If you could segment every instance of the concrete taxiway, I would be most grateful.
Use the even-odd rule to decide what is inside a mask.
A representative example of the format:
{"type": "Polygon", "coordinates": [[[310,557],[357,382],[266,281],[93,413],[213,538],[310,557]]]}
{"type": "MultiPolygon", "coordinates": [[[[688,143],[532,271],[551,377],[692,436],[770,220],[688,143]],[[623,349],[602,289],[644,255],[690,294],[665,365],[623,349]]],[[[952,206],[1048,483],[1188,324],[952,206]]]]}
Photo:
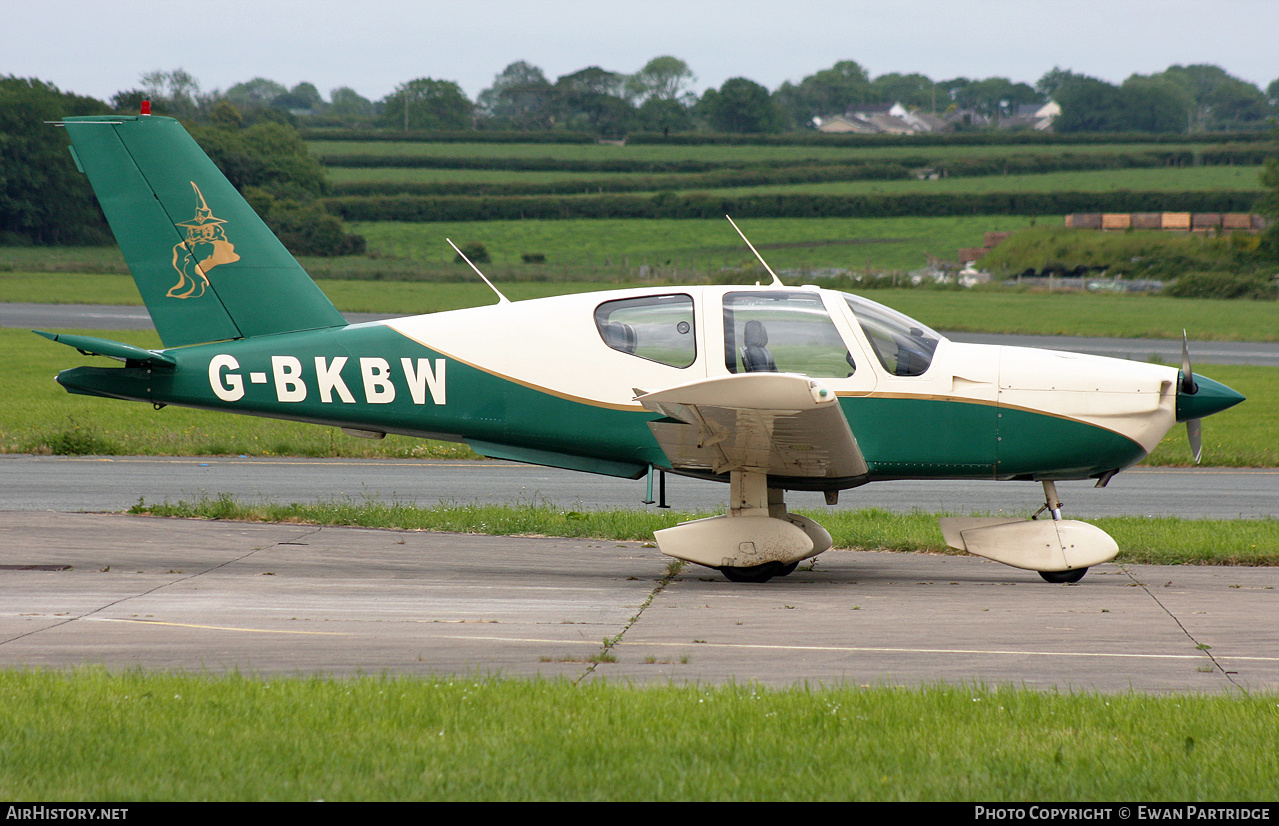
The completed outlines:
{"type": "Polygon", "coordinates": [[[860,684],[1009,684],[1044,689],[1226,692],[1279,690],[1279,569],[1102,565],[1075,586],[1049,586],[1035,575],[971,557],[832,551],[819,558],[815,567],[763,585],[731,584],[716,573],[691,566],[669,577],[668,559],[644,543],[485,536],[177,520],[98,514],[0,512],[0,666],[64,668],[88,664],[219,673],[232,669],[258,674],[493,674],[594,680],[860,684]]]}

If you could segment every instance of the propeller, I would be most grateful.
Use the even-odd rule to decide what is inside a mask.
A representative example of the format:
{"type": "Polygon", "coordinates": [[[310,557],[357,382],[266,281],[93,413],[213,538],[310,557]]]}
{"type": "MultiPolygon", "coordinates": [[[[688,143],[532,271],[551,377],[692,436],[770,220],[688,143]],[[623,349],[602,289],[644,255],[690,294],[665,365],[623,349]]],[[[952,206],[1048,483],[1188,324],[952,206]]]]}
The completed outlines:
{"type": "Polygon", "coordinates": [[[1189,395],[1193,395],[1198,392],[1198,387],[1194,379],[1188,349],[1188,342],[1186,330],[1183,327],[1183,356],[1181,376],[1181,384],[1179,392],[1189,395]]]}
{"type": "MultiPolygon", "coordinates": [[[[1189,396],[1197,393],[1199,388],[1195,381],[1191,365],[1188,348],[1188,340],[1186,331],[1183,327],[1183,356],[1179,389],[1179,393],[1189,396]]],[[[1200,463],[1202,451],[1202,421],[1199,417],[1187,420],[1187,431],[1188,439],[1196,465],[1200,463]]]]}

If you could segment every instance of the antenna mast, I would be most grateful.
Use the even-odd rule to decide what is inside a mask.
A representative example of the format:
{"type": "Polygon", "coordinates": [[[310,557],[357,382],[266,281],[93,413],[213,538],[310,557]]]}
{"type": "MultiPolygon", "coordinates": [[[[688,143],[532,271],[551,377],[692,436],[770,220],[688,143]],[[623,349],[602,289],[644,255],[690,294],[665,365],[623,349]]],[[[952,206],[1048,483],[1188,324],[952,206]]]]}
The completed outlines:
{"type": "Polygon", "coordinates": [[[457,253],[499,298],[499,304],[506,303],[511,303],[507,297],[503,295],[462,251],[448,238],[445,239],[449,244],[457,253]]]}
{"type": "Polygon", "coordinates": [[[784,286],[779,278],[741,230],[733,221],[730,216],[726,215],[726,218],[757,258],[771,276],[773,280],[771,286],[784,286]]]}

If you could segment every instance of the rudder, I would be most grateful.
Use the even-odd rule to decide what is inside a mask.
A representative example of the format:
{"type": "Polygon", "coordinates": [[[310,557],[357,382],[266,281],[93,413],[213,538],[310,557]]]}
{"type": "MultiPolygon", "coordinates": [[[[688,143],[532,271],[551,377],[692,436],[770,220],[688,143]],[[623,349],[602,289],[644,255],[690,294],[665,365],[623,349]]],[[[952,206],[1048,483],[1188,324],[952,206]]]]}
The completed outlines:
{"type": "Polygon", "coordinates": [[[78,167],[87,174],[165,347],[345,325],[345,319],[179,123],[159,116],[96,116],[64,119],[78,167]]]}

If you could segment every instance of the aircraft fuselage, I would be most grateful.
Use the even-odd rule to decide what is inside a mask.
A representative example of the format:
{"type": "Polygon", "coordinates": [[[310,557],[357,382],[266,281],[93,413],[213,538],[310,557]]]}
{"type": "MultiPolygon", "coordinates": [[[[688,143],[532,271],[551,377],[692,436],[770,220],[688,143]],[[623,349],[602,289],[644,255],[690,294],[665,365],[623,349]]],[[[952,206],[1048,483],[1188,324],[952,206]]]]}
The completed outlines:
{"type": "MultiPolygon", "coordinates": [[[[955,343],[939,337],[928,368],[916,375],[894,376],[876,357],[877,351],[853,313],[844,311],[844,294],[812,288],[695,287],[583,294],[496,305],[386,321],[167,349],[176,367],[74,368],[58,377],[71,392],[287,419],[364,431],[465,441],[484,454],[535,461],[629,477],[670,464],[646,424],[660,416],[635,403],[636,390],[664,387],[729,373],[725,358],[724,296],[803,294],[819,301],[837,335],[838,358],[812,361],[839,366],[819,379],[834,390],[870,469],[865,479],[777,481],[798,489],[844,487],[880,479],[927,478],[1077,479],[1121,469],[1141,460],[1176,422],[1177,368],[1043,350],[955,343]],[[679,367],[610,346],[595,319],[597,308],[616,302],[673,295],[691,300],[690,339],[679,367]]],[[[824,343],[804,341],[796,347],[820,348],[824,343]]]]}

